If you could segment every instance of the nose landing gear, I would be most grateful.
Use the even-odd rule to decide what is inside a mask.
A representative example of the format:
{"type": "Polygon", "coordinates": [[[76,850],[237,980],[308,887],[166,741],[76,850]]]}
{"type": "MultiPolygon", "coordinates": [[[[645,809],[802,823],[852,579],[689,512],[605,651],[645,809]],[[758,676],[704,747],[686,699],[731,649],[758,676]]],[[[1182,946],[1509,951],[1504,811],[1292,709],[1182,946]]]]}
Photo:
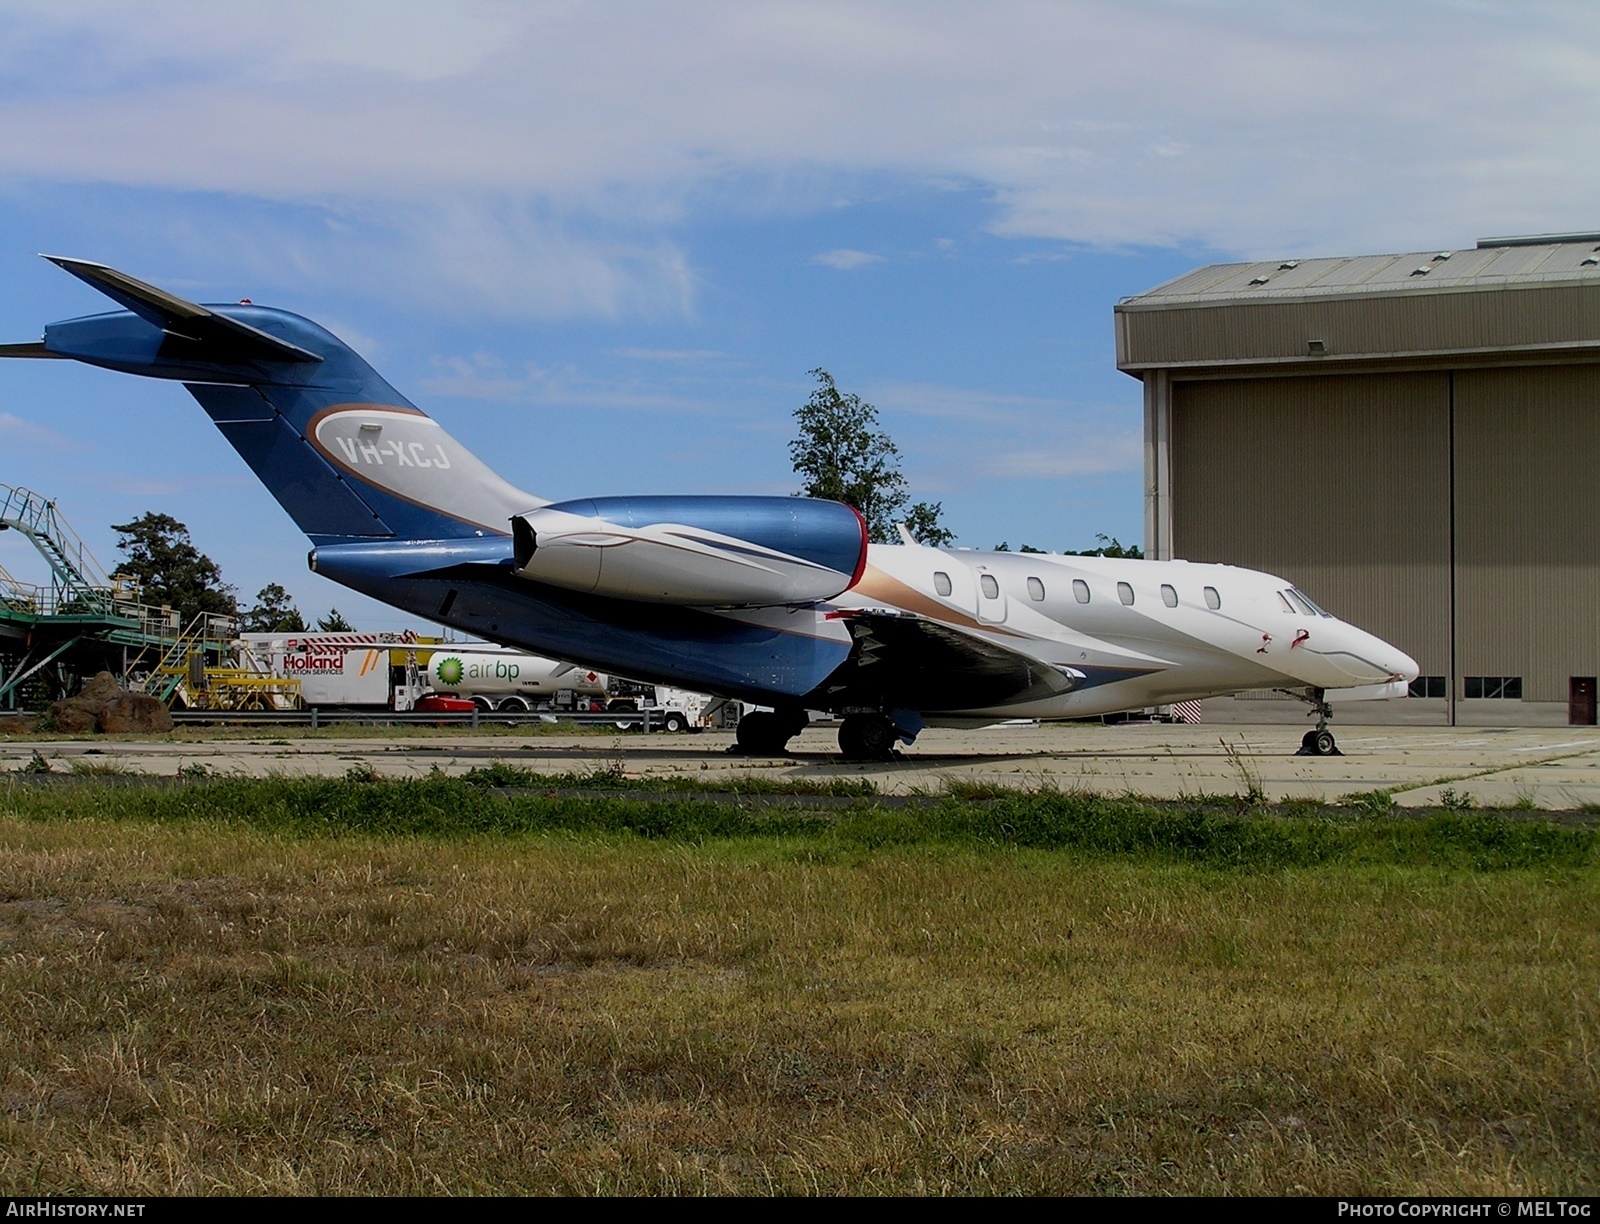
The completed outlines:
{"type": "Polygon", "coordinates": [[[1325,699],[1325,691],[1321,689],[1311,689],[1309,694],[1292,690],[1278,690],[1310,704],[1318,719],[1316,727],[1306,732],[1295,755],[1320,756],[1336,756],[1343,755],[1337,746],[1335,738],[1327,724],[1333,713],[1332,707],[1325,699]]]}

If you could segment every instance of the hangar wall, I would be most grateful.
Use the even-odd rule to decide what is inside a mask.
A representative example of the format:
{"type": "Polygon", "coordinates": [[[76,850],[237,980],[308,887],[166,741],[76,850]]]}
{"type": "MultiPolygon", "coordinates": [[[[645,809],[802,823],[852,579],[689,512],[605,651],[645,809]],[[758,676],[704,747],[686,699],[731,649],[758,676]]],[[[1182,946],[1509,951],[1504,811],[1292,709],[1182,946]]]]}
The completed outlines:
{"type": "Polygon", "coordinates": [[[1403,647],[1428,674],[1446,674],[1449,656],[1448,378],[1438,373],[1176,383],[1172,416],[1173,555],[1198,560],[1220,560],[1281,575],[1303,588],[1328,610],[1403,647]]]}
{"type": "Polygon", "coordinates": [[[1523,701],[1566,703],[1570,677],[1600,675],[1600,494],[1594,465],[1600,454],[1600,365],[1574,367],[1464,371],[1455,376],[1456,463],[1457,649],[1461,675],[1523,675],[1523,701]]]}
{"type": "MultiPolygon", "coordinates": [[[[1600,234],[1486,241],[1475,251],[1219,266],[1200,270],[1117,306],[1118,367],[1143,379],[1146,387],[1147,554],[1231,563],[1276,573],[1301,586],[1331,611],[1396,643],[1415,657],[1435,696],[1366,705],[1352,718],[1489,725],[1591,721],[1600,652],[1600,234]],[[1569,704],[1587,683],[1590,708],[1569,704]]],[[[1300,721],[1302,706],[1242,701],[1207,703],[1207,716],[1300,721]]]]}

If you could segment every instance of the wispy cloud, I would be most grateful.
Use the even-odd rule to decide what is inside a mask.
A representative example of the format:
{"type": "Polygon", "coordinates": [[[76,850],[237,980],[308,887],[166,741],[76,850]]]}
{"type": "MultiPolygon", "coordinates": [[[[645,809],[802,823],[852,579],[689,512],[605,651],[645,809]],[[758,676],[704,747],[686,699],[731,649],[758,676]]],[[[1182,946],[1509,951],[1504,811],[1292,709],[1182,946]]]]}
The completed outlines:
{"type": "Polygon", "coordinates": [[[26,420],[8,412],[0,412],[0,446],[9,449],[47,450],[63,452],[76,452],[88,449],[83,442],[68,437],[48,428],[26,420]]]}
{"type": "Polygon", "coordinates": [[[810,262],[814,264],[830,267],[842,271],[848,271],[875,264],[885,262],[885,256],[848,248],[840,248],[814,255],[810,262]]]}
{"type": "Polygon", "coordinates": [[[1143,463],[1142,436],[1132,433],[1091,434],[1056,439],[1053,446],[1022,450],[1007,450],[985,456],[978,461],[978,470],[988,476],[1017,479],[1051,479],[1075,476],[1089,476],[1138,470],[1143,463]]]}
{"type": "Polygon", "coordinates": [[[884,410],[902,414],[976,423],[1021,425],[1069,417],[1116,412],[1116,407],[1082,403],[1066,398],[1024,395],[916,382],[881,382],[868,386],[866,398],[884,410]]]}
{"type": "Polygon", "coordinates": [[[730,410],[727,404],[674,383],[594,376],[572,365],[548,367],[527,363],[519,370],[509,370],[499,356],[479,352],[469,357],[455,356],[434,358],[434,375],[421,383],[426,395],[558,407],[598,407],[711,416],[726,415],[730,410]]]}
{"type": "Polygon", "coordinates": [[[675,364],[689,364],[724,361],[732,356],[724,351],[703,349],[667,349],[625,348],[614,351],[617,356],[632,360],[651,362],[661,362],[675,364]]]}
{"type": "MultiPolygon", "coordinates": [[[[1584,5],[1128,5],[1105,0],[981,5],[691,3],[630,8],[624,23],[610,6],[319,4],[264,0],[118,7],[66,1],[6,6],[0,32],[0,173],[11,183],[93,183],[285,201],[381,201],[392,208],[459,199],[492,218],[497,200],[542,201],[556,218],[586,217],[592,239],[661,229],[728,182],[747,181],[749,200],[784,204],[772,181],[889,173],[986,190],[996,233],[1096,245],[1185,243],[1239,251],[1382,248],[1492,232],[1579,228],[1591,216],[1600,165],[1577,155],[1600,116],[1600,13],[1584,5]],[[1417,47],[1451,72],[1418,73],[1417,47]]],[[[491,298],[515,294],[522,267],[453,265],[491,298]]],[[[634,308],[602,288],[544,304],[550,309],[634,308]]],[[[598,241],[590,253],[609,266],[635,257],[598,241]]],[[[443,247],[459,254],[474,247],[458,226],[443,247]]]]}

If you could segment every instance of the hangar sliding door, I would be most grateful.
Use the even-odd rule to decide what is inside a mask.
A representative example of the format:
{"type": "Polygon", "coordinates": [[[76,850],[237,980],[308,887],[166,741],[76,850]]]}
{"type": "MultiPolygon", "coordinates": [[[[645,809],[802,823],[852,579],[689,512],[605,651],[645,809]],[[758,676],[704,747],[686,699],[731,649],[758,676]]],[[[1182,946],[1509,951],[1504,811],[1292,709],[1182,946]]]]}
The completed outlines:
{"type": "Polygon", "coordinates": [[[1191,560],[1223,562],[1273,572],[1300,586],[1331,611],[1402,647],[1416,658],[1424,675],[1448,675],[1450,668],[1450,559],[1449,374],[1442,372],[1180,381],[1171,393],[1173,555],[1191,560]]]}
{"type": "Polygon", "coordinates": [[[1573,365],[1458,371],[1454,376],[1456,474],[1457,650],[1461,677],[1520,677],[1523,701],[1568,703],[1572,678],[1600,675],[1600,479],[1600,366],[1573,365]]]}

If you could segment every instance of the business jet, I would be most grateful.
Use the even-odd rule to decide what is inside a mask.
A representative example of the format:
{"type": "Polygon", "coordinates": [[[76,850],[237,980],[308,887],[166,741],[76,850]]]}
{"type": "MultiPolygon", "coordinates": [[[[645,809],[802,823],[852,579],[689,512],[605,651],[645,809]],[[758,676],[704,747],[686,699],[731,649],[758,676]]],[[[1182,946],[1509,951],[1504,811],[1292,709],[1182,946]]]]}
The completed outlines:
{"type": "Polygon", "coordinates": [[[1286,580],[1233,566],[922,547],[903,531],[900,545],[870,544],[862,516],[844,503],[794,497],[602,496],[553,503],[511,486],[399,393],[346,344],[306,317],[251,304],[199,306],[98,263],[47,256],[124,309],[50,324],[38,343],[0,346],[1,356],[70,359],[120,372],[181,381],[310,541],[313,571],[432,622],[595,669],[769,707],[742,719],[737,742],[748,753],[779,754],[815,710],[841,715],[839,746],[850,759],[882,759],[930,725],[977,726],[1013,719],[1072,719],[1271,687],[1302,697],[1317,717],[1300,750],[1319,755],[1338,752],[1327,723],[1335,699],[1403,696],[1418,667],[1403,651],[1325,612],[1286,580]]]}

